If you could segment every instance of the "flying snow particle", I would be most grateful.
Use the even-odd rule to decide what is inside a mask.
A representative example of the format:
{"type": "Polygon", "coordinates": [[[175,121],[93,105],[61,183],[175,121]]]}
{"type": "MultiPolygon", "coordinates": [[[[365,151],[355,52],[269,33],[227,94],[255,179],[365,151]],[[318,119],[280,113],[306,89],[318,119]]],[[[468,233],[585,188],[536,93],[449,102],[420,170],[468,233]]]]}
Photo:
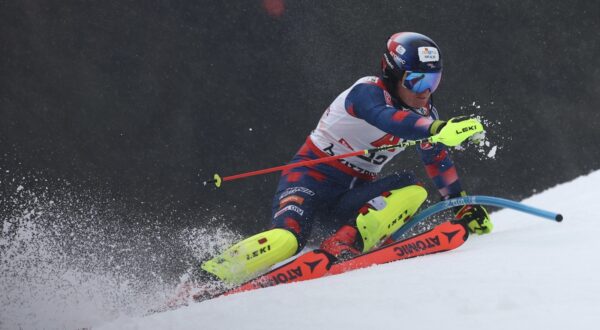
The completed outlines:
{"type": "Polygon", "coordinates": [[[495,158],[496,153],[497,149],[497,146],[493,146],[489,152],[488,151],[487,157],[490,158],[495,158]]]}

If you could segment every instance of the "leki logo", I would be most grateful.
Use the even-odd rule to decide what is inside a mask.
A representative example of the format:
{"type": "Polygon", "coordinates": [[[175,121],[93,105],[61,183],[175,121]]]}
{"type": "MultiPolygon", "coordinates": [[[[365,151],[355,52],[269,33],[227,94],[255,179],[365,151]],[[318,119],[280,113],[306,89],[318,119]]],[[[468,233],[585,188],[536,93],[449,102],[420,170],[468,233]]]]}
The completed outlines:
{"type": "Polygon", "coordinates": [[[476,130],[477,128],[476,124],[471,126],[461,128],[463,129],[458,129],[456,130],[456,134],[461,134],[470,131],[476,130]]]}
{"type": "MultiPolygon", "coordinates": [[[[404,212],[403,214],[401,214],[397,217],[388,225],[388,229],[393,227],[394,226],[399,222],[403,220],[404,216],[404,212]]],[[[406,210],[405,212],[407,212],[406,210]]]]}
{"type": "Polygon", "coordinates": [[[271,250],[271,246],[269,245],[266,246],[261,248],[252,252],[252,253],[246,255],[246,259],[249,260],[265,253],[271,250]]]}

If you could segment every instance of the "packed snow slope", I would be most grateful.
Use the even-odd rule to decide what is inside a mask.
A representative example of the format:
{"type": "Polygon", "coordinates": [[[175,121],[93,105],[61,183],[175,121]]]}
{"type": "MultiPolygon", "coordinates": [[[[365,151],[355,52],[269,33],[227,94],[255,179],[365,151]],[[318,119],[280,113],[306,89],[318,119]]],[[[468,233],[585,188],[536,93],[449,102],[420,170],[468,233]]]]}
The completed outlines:
{"type": "Polygon", "coordinates": [[[562,213],[565,220],[559,223],[506,209],[492,214],[495,225],[494,233],[486,236],[473,236],[461,247],[453,251],[387,264],[311,281],[268,288],[210,300],[173,311],[136,318],[124,318],[102,325],[99,329],[312,329],[520,329],[597,329],[600,322],[600,224],[597,205],[599,199],[600,171],[592,173],[524,200],[526,204],[562,213]]]}

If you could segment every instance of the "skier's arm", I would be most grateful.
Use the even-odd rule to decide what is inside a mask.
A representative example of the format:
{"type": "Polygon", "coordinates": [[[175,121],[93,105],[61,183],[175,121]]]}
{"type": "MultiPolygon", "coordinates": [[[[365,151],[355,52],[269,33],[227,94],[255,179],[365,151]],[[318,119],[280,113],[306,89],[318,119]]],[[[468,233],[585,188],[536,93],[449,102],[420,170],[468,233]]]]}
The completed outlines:
{"type": "MultiPolygon", "coordinates": [[[[425,143],[416,148],[425,166],[426,172],[438,189],[443,200],[467,195],[465,191],[462,189],[456,169],[448,153],[447,147],[440,143],[435,144],[425,143]]],[[[493,224],[485,207],[481,205],[463,205],[454,208],[455,217],[464,221],[467,225],[470,232],[480,234],[490,233],[493,228],[493,224]]]]}
{"type": "Polygon", "coordinates": [[[383,90],[379,86],[368,84],[357,84],[349,93],[346,99],[345,104],[346,110],[352,115],[363,120],[387,133],[394,135],[403,139],[414,140],[427,138],[436,133],[443,121],[435,121],[431,119],[406,110],[400,110],[386,104],[383,90]]]}
{"type": "Polygon", "coordinates": [[[417,147],[417,151],[424,164],[427,174],[434,183],[443,199],[460,194],[462,189],[455,165],[449,156],[447,148],[442,143],[435,144],[425,143],[417,147]]]}

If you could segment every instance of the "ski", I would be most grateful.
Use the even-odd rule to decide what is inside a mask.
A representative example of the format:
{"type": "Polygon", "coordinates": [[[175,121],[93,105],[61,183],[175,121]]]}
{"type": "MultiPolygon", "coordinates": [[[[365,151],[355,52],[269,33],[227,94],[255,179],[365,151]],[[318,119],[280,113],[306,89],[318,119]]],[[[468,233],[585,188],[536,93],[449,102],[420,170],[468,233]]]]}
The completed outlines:
{"type": "Polygon", "coordinates": [[[322,250],[314,250],[302,255],[287,263],[239,286],[211,297],[197,297],[196,301],[201,301],[227,295],[283,284],[304,281],[343,273],[353,270],[386,263],[452,250],[461,246],[468,239],[468,231],[462,223],[447,221],[430,230],[406,239],[389,244],[347,260],[339,261],[333,256],[322,250]]]}
{"type": "Polygon", "coordinates": [[[192,301],[202,301],[226,295],[287,283],[299,282],[342,273],[356,269],[455,249],[462,245],[468,239],[468,231],[464,225],[453,221],[448,221],[441,224],[428,231],[403,240],[398,239],[416,225],[432,215],[453,207],[461,205],[474,204],[488,205],[513,209],[553,220],[559,222],[563,219],[562,215],[525,205],[505,199],[488,196],[464,196],[457,198],[451,199],[440,202],[420,212],[401,227],[391,238],[392,242],[372,251],[345,261],[341,261],[321,250],[314,250],[302,255],[291,261],[239,286],[229,289],[221,289],[211,288],[211,283],[196,283],[191,281],[180,284],[177,294],[160,307],[148,312],[153,313],[172,309],[187,305],[192,301]]]}

